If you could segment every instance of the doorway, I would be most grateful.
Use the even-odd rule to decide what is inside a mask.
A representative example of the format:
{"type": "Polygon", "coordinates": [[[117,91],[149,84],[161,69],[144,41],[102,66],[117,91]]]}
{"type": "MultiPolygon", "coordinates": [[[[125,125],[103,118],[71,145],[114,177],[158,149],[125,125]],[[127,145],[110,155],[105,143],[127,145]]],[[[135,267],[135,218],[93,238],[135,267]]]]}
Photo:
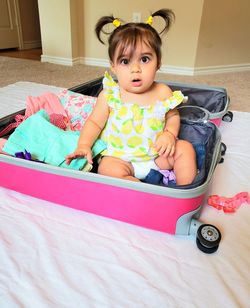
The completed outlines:
{"type": "Polygon", "coordinates": [[[35,59],[39,56],[39,60],[42,53],[41,35],[40,28],[40,24],[38,6],[38,0],[28,0],[24,1],[20,0],[0,0],[0,55],[6,55],[20,58],[35,59]]]}

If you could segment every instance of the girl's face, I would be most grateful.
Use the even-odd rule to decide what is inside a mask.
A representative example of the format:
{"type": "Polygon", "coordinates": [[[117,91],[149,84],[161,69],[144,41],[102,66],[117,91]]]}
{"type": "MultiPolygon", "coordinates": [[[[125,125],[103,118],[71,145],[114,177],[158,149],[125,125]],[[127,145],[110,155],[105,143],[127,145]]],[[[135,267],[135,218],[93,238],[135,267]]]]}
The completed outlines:
{"type": "Polygon", "coordinates": [[[140,94],[146,92],[152,85],[155,79],[155,75],[158,68],[157,61],[157,57],[155,52],[148,45],[143,42],[137,44],[135,50],[131,51],[132,46],[128,46],[120,56],[119,49],[119,45],[115,52],[113,61],[111,64],[111,70],[116,76],[120,87],[124,90],[131,93],[140,94]]]}

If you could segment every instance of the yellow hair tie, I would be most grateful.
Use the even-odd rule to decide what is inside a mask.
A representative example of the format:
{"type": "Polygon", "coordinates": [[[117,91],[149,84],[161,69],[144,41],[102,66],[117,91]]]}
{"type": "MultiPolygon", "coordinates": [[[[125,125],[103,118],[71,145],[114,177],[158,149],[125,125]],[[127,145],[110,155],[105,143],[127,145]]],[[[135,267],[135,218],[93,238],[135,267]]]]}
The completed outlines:
{"type": "Polygon", "coordinates": [[[120,26],[121,24],[120,20],[116,19],[114,19],[112,23],[113,23],[113,24],[116,28],[120,26]]]}
{"type": "Polygon", "coordinates": [[[149,24],[151,26],[153,22],[153,16],[149,16],[146,22],[146,24],[149,24]]]}

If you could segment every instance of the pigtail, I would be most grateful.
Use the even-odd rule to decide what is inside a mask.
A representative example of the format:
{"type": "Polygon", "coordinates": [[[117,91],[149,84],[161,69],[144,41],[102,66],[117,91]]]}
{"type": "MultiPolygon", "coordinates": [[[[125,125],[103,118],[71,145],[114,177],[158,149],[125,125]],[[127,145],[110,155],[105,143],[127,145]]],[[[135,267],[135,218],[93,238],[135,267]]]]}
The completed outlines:
{"type": "Polygon", "coordinates": [[[165,26],[161,32],[158,33],[161,34],[162,34],[167,32],[170,28],[175,19],[175,15],[173,11],[169,9],[162,9],[155,12],[150,16],[155,17],[161,17],[163,18],[165,22],[165,26]]]}
{"type": "Polygon", "coordinates": [[[113,15],[109,16],[105,16],[100,18],[97,23],[95,27],[95,32],[99,41],[103,44],[105,44],[101,38],[101,33],[103,33],[108,35],[111,33],[104,31],[103,27],[104,28],[107,24],[114,24],[115,19],[116,20],[113,15]]]}
{"type": "Polygon", "coordinates": [[[175,15],[173,11],[169,9],[160,9],[149,16],[146,22],[133,22],[125,23],[119,19],[114,17],[113,15],[101,17],[96,24],[95,28],[95,32],[98,39],[102,44],[105,44],[101,37],[101,34],[104,34],[108,36],[107,42],[108,44],[108,52],[111,62],[115,61],[114,60],[115,51],[117,50],[117,45],[119,48],[119,55],[122,55],[128,46],[132,46],[130,52],[132,53],[138,41],[142,42],[146,41],[148,45],[155,51],[157,58],[158,63],[158,67],[160,67],[161,59],[161,47],[162,43],[160,35],[167,32],[175,19],[175,15]],[[152,26],[156,17],[160,17],[164,20],[165,24],[163,29],[160,33],[152,26]],[[111,25],[110,31],[108,26],[111,25]]]}

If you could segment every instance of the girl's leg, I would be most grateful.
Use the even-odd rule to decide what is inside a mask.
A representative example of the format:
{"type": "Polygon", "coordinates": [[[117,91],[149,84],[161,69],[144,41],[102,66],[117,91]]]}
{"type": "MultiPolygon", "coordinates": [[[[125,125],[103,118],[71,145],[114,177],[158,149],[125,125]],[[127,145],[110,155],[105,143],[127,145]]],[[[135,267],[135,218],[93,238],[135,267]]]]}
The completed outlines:
{"type": "Polygon", "coordinates": [[[195,151],[192,145],[192,144],[187,141],[183,140],[178,140],[176,146],[176,150],[174,156],[174,164],[173,168],[176,176],[176,181],[178,185],[184,185],[191,184],[197,174],[196,155],[195,151]]]}
{"type": "Polygon", "coordinates": [[[192,144],[187,141],[183,140],[178,140],[176,143],[176,147],[175,154],[171,157],[164,158],[163,156],[156,158],[155,162],[160,169],[173,169],[175,173],[176,177],[176,181],[177,185],[187,185],[192,183],[197,173],[196,158],[196,154],[192,144]]]}
{"type": "Polygon", "coordinates": [[[106,156],[102,158],[98,168],[98,173],[100,174],[123,179],[140,182],[139,179],[138,179],[134,177],[134,173],[132,165],[128,162],[122,160],[118,158],[107,156],[106,156]]]}

